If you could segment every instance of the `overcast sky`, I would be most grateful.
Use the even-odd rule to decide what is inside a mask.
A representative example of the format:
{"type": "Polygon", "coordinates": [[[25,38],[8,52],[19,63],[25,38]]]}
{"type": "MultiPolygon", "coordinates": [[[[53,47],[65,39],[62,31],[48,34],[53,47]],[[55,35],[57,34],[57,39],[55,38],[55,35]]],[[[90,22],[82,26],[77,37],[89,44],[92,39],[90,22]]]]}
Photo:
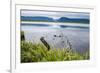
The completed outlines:
{"type": "Polygon", "coordinates": [[[54,19],[59,19],[61,17],[76,18],[78,18],[89,19],[89,13],[86,13],[80,12],[81,13],[77,12],[79,13],[75,12],[56,12],[42,11],[31,11],[33,10],[30,11],[26,10],[22,10],[21,12],[21,16],[43,16],[50,17],[54,19]]]}

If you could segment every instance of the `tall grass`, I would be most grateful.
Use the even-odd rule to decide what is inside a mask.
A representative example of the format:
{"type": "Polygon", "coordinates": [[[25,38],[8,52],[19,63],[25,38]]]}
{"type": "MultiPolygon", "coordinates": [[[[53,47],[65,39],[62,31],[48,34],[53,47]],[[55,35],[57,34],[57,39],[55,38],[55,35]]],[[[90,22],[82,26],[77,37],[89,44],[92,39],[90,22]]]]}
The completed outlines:
{"type": "Polygon", "coordinates": [[[34,44],[30,42],[21,41],[21,61],[22,63],[33,62],[40,62],[55,61],[64,61],[79,60],[85,60],[89,59],[89,53],[88,52],[85,54],[81,55],[76,52],[72,50],[67,48],[59,49],[52,49],[48,50],[43,44],[34,44]]]}

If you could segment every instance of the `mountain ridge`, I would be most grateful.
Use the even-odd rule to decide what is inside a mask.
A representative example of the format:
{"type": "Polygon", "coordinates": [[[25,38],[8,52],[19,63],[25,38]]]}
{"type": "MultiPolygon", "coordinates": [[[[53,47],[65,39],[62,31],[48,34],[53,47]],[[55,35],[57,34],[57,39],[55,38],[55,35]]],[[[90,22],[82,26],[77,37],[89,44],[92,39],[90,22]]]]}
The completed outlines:
{"type": "Polygon", "coordinates": [[[81,23],[89,23],[90,22],[89,19],[75,18],[61,17],[60,18],[56,20],[50,17],[38,16],[33,16],[35,17],[31,16],[21,16],[21,21],[39,21],[52,22],[68,22],[81,23]]]}

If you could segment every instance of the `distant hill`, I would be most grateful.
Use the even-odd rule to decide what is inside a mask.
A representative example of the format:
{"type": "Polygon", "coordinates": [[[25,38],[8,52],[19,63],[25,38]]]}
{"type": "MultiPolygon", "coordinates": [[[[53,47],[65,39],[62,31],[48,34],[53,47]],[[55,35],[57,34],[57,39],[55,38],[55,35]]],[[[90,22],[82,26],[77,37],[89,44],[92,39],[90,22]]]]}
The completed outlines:
{"type": "Polygon", "coordinates": [[[74,18],[60,17],[62,18],[58,19],[58,22],[68,22],[81,23],[89,23],[89,20],[87,19],[80,19],[76,18],[78,19],[74,18]]]}
{"type": "Polygon", "coordinates": [[[53,22],[54,20],[52,18],[48,17],[37,16],[33,17],[29,16],[21,16],[21,20],[24,21],[44,21],[53,22]]]}
{"type": "MultiPolygon", "coordinates": [[[[51,22],[55,22],[55,20],[53,18],[41,16],[33,16],[35,17],[27,16],[21,16],[21,20],[24,21],[40,21],[51,22]]],[[[89,19],[82,19],[76,18],[78,19],[74,18],[61,17],[61,19],[60,17],[57,21],[56,19],[56,22],[64,22],[77,23],[89,23],[89,19]]]]}

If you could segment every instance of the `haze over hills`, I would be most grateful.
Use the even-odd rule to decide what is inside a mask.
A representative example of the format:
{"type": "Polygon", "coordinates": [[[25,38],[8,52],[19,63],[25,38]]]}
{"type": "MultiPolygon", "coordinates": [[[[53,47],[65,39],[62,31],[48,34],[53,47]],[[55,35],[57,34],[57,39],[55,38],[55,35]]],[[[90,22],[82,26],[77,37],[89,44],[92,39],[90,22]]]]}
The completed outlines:
{"type": "Polygon", "coordinates": [[[53,18],[40,16],[33,16],[35,17],[29,16],[21,16],[21,20],[24,21],[43,21],[54,22],[53,18]]]}
{"type": "Polygon", "coordinates": [[[31,16],[21,16],[21,21],[35,21],[48,22],[64,22],[77,23],[84,23],[89,24],[89,19],[75,18],[62,17],[58,19],[54,19],[50,17],[40,16],[33,16],[35,17],[31,16]]]}
{"type": "Polygon", "coordinates": [[[62,18],[58,19],[58,22],[69,22],[82,23],[89,23],[89,20],[87,19],[77,19],[73,18],[61,17],[62,18]]]}

